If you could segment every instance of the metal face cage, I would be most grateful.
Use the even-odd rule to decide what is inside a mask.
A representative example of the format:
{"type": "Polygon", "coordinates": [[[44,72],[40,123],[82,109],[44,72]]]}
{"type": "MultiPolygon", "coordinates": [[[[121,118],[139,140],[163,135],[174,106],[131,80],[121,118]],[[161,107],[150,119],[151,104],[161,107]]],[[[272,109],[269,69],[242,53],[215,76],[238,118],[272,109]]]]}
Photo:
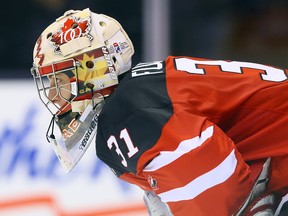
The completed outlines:
{"type": "Polygon", "coordinates": [[[71,108],[71,102],[77,97],[78,93],[78,85],[77,66],[79,66],[79,63],[73,59],[67,59],[67,60],[56,62],[46,65],[38,67],[34,66],[31,69],[31,73],[32,73],[39,97],[40,99],[50,112],[53,115],[62,113],[71,108]]]}

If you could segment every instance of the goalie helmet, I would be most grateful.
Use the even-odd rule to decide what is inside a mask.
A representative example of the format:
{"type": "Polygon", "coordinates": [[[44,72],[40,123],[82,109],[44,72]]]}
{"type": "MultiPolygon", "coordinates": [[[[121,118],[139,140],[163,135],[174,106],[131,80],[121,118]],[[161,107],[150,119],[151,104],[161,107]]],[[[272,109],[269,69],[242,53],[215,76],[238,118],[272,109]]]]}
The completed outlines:
{"type": "Polygon", "coordinates": [[[98,117],[104,102],[104,98],[113,92],[118,83],[118,76],[131,68],[131,61],[134,50],[133,45],[128,36],[119,23],[114,19],[102,14],[93,13],[88,8],[81,11],[70,10],[66,12],[53,23],[45,29],[36,42],[33,53],[33,66],[31,69],[39,96],[41,100],[53,116],[47,134],[48,140],[52,143],[53,148],[61,163],[69,172],[77,163],[83,155],[94,137],[96,133],[98,117]],[[54,122],[59,126],[58,134],[54,130],[54,122]]]}

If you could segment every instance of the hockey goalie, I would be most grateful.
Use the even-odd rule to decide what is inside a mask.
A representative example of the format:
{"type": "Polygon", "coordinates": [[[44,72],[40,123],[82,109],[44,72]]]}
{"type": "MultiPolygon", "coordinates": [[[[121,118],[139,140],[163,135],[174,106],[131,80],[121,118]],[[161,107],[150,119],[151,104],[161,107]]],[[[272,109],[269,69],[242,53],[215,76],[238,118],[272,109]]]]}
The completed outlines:
{"type": "Polygon", "coordinates": [[[286,199],[288,180],[288,92],[287,70],[257,63],[235,61],[203,59],[185,56],[169,56],[162,61],[142,63],[132,66],[133,44],[120,24],[111,17],[86,10],[68,11],[45,29],[37,41],[34,50],[32,72],[40,98],[53,116],[46,136],[64,168],[70,172],[82,157],[92,140],[96,138],[95,148],[97,156],[106,163],[118,178],[138,186],[144,190],[144,199],[150,215],[199,216],[210,216],[253,215],[258,216],[285,215],[286,199]]]}

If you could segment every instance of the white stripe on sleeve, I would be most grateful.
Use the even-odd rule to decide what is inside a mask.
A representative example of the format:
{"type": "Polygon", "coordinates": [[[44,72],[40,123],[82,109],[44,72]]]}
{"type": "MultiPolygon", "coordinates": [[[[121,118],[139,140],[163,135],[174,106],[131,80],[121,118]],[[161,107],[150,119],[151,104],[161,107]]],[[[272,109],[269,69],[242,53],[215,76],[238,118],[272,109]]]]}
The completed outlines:
{"type": "Polygon", "coordinates": [[[175,202],[183,200],[189,200],[194,198],[205,191],[206,190],[210,188],[226,181],[234,172],[236,168],[237,162],[234,149],[233,149],[229,155],[216,167],[210,171],[197,178],[186,185],[182,187],[173,189],[169,191],[159,194],[158,194],[161,198],[163,202],[175,202]]]}
{"type": "Polygon", "coordinates": [[[202,131],[201,135],[187,140],[182,141],[179,145],[176,150],[172,151],[161,151],[159,155],[154,158],[144,169],[144,171],[149,172],[157,170],[171,163],[179,158],[185,154],[200,146],[209,138],[213,135],[213,126],[209,126],[206,130],[202,131]]]}

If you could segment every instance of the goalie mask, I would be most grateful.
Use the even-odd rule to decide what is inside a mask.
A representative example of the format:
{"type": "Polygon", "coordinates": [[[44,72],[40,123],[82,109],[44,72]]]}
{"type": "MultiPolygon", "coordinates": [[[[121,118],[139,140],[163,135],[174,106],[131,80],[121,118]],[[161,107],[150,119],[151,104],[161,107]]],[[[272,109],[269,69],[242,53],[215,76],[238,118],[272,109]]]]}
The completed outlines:
{"type": "Polygon", "coordinates": [[[33,66],[31,70],[37,89],[40,99],[52,114],[52,119],[47,132],[47,139],[51,143],[56,154],[64,168],[69,171],[74,167],[84,154],[96,134],[98,118],[104,103],[104,99],[113,92],[118,83],[118,76],[131,68],[131,59],[134,52],[133,46],[129,38],[121,26],[117,21],[110,17],[100,14],[93,13],[88,9],[81,11],[76,11],[70,10],[45,29],[38,39],[34,48],[33,57],[33,66]],[[55,127],[54,121],[58,127],[54,131],[55,127]]]}

